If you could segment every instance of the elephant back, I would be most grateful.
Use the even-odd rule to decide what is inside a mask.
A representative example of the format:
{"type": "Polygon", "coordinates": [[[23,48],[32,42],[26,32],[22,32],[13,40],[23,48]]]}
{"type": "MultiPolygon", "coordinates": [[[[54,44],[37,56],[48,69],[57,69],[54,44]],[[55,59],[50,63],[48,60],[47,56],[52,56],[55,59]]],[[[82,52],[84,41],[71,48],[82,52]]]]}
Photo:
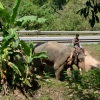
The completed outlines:
{"type": "Polygon", "coordinates": [[[47,42],[42,44],[38,46],[34,49],[35,52],[39,52],[46,51],[47,52],[47,56],[48,56],[50,61],[55,61],[55,60],[65,48],[65,45],[63,45],[59,43],[51,41],[52,42],[47,42]]]}

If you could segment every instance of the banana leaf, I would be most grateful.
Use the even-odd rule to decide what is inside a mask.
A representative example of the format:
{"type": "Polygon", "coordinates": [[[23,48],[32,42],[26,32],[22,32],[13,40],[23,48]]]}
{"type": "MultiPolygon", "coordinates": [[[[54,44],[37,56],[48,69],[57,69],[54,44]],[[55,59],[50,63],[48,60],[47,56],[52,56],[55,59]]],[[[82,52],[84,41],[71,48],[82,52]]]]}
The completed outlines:
{"type": "Polygon", "coordinates": [[[17,66],[13,63],[12,62],[8,62],[8,64],[15,72],[21,76],[22,75],[20,71],[17,66]]]}
{"type": "Polygon", "coordinates": [[[13,7],[13,11],[11,15],[11,22],[12,24],[15,20],[17,15],[18,10],[21,0],[16,0],[16,2],[15,2],[13,7]]]}
{"type": "Polygon", "coordinates": [[[27,56],[30,56],[30,49],[26,43],[22,40],[20,42],[24,52],[27,56]]]}

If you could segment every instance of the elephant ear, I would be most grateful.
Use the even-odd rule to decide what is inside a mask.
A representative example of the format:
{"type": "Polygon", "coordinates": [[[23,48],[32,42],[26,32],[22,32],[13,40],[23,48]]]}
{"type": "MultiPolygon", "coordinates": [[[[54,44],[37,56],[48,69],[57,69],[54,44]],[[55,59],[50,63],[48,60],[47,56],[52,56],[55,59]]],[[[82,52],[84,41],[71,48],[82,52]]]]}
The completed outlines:
{"type": "Polygon", "coordinates": [[[76,49],[73,51],[73,56],[76,57],[77,56],[76,49]]]}
{"type": "Polygon", "coordinates": [[[76,52],[76,50],[74,50],[73,53],[74,63],[77,64],[78,60],[78,56],[76,52]]]}

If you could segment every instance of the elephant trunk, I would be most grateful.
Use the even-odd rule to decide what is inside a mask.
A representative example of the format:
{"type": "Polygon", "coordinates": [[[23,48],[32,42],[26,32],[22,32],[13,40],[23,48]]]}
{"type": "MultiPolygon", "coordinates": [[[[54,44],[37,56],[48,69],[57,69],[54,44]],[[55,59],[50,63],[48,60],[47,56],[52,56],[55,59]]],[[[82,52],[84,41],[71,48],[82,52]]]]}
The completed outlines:
{"type": "Polygon", "coordinates": [[[80,69],[81,67],[82,71],[85,71],[85,62],[83,60],[81,63],[80,61],[78,65],[79,67],[80,69]]]}

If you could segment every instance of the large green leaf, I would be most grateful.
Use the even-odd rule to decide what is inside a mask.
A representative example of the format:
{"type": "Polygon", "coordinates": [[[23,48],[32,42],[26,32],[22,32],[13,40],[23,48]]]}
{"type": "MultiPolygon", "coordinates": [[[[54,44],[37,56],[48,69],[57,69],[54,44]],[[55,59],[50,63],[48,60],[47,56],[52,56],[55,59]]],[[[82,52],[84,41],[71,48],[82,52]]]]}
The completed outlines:
{"type": "Polygon", "coordinates": [[[3,17],[4,20],[2,21],[9,23],[10,21],[10,16],[8,12],[7,11],[7,10],[0,8],[0,15],[1,19],[3,17]]]}
{"type": "Polygon", "coordinates": [[[16,63],[16,65],[20,71],[22,75],[22,77],[26,77],[26,67],[28,67],[23,64],[23,66],[21,66],[22,64],[22,62],[18,61],[20,62],[16,63]]]}
{"type": "Polygon", "coordinates": [[[20,22],[22,26],[28,23],[37,22],[37,16],[25,16],[21,18],[16,20],[18,24],[20,22]]]}
{"type": "Polygon", "coordinates": [[[8,40],[14,37],[14,34],[9,34],[8,36],[4,37],[3,36],[3,40],[10,41],[8,40]]]}
{"type": "Polygon", "coordinates": [[[33,58],[29,56],[26,57],[26,62],[29,63],[33,60],[33,58]]]}
{"type": "Polygon", "coordinates": [[[19,43],[17,39],[16,41],[12,42],[12,46],[13,48],[17,48],[19,43]]]}
{"type": "Polygon", "coordinates": [[[28,79],[26,79],[22,82],[25,84],[29,86],[30,88],[31,86],[31,85],[28,79]]]}
{"type": "Polygon", "coordinates": [[[21,76],[22,75],[20,71],[17,66],[13,63],[12,62],[8,62],[8,64],[15,72],[21,76]]]}
{"type": "Polygon", "coordinates": [[[23,17],[22,17],[16,20],[16,21],[20,22],[24,22],[24,23],[28,21],[32,22],[37,21],[37,16],[25,16],[23,17]]]}
{"type": "Polygon", "coordinates": [[[12,42],[12,46],[13,48],[17,48],[19,43],[19,40],[18,35],[16,31],[17,30],[13,31],[13,32],[15,36],[14,37],[14,41],[12,42]]]}
{"type": "Polygon", "coordinates": [[[29,44],[30,47],[33,51],[34,46],[32,41],[30,41],[29,44]]]}
{"type": "Polygon", "coordinates": [[[16,29],[14,28],[10,28],[9,30],[8,28],[8,33],[11,34],[16,34],[16,29]]]}
{"type": "Polygon", "coordinates": [[[0,8],[3,9],[4,9],[4,8],[1,2],[0,3],[0,8]]]}
{"type": "Polygon", "coordinates": [[[13,7],[13,12],[11,16],[11,22],[12,24],[15,20],[17,15],[18,10],[21,0],[16,0],[16,1],[13,7]]]}
{"type": "Polygon", "coordinates": [[[2,53],[4,49],[7,48],[10,42],[10,40],[8,41],[3,41],[1,47],[1,51],[2,53]]]}
{"type": "Polygon", "coordinates": [[[38,23],[42,23],[41,24],[45,22],[47,20],[44,18],[38,18],[38,23]]]}
{"type": "Polygon", "coordinates": [[[32,53],[34,46],[32,41],[29,42],[30,52],[30,56],[32,56],[32,53]]]}
{"type": "Polygon", "coordinates": [[[38,52],[40,53],[35,53],[33,56],[33,58],[48,58],[48,55],[47,57],[46,52],[38,52]]]}
{"type": "Polygon", "coordinates": [[[3,16],[4,20],[2,21],[9,22],[10,20],[10,16],[6,9],[5,10],[1,2],[0,3],[0,17],[2,18],[3,16]]]}
{"type": "Polygon", "coordinates": [[[8,41],[9,39],[14,38],[15,34],[16,34],[16,30],[11,28],[8,30],[8,36],[4,37],[3,39],[8,41]]]}
{"type": "Polygon", "coordinates": [[[16,32],[15,29],[9,29],[8,31],[8,35],[5,37],[3,37],[1,47],[1,51],[3,51],[3,49],[7,48],[8,45],[11,44],[13,39],[14,39],[15,33],[16,32]]]}
{"type": "Polygon", "coordinates": [[[27,56],[30,56],[30,49],[26,43],[22,40],[20,42],[22,47],[24,51],[27,56]]]}

